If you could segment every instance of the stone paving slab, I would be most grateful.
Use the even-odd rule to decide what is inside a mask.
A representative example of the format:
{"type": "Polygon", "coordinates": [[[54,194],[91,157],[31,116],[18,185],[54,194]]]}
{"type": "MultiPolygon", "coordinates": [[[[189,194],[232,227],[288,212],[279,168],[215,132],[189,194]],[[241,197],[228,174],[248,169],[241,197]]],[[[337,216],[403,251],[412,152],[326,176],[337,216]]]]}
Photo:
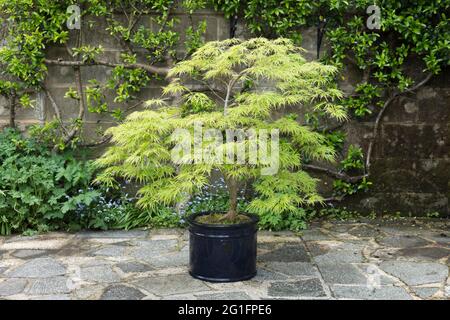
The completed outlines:
{"type": "Polygon", "coordinates": [[[392,286],[381,286],[377,288],[372,288],[365,286],[352,286],[336,285],[332,287],[332,292],[336,298],[347,299],[370,300],[412,300],[412,297],[404,288],[392,286]]]}
{"type": "Polygon", "coordinates": [[[125,300],[156,299],[197,299],[201,300],[254,299],[386,299],[390,300],[429,299],[450,299],[449,265],[450,261],[450,222],[446,220],[413,220],[403,219],[398,221],[336,221],[314,222],[311,228],[300,233],[263,231],[258,234],[258,275],[249,281],[223,284],[203,282],[190,277],[188,273],[188,234],[186,230],[178,229],[117,231],[96,232],[88,231],[71,234],[58,232],[28,237],[20,236],[0,237],[0,299],[60,300],[81,299],[125,300]]]}

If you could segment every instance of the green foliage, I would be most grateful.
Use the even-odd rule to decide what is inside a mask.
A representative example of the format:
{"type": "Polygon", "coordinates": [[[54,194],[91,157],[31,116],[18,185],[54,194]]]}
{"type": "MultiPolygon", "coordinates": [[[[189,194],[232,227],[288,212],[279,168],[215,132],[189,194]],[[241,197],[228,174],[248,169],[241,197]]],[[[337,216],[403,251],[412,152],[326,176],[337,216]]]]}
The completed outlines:
{"type": "Polygon", "coordinates": [[[28,132],[33,139],[43,147],[50,149],[54,146],[59,146],[59,150],[63,150],[67,147],[62,140],[62,135],[60,131],[61,129],[60,125],[57,120],[53,120],[55,121],[48,122],[43,125],[33,125],[28,128],[28,132]]]}
{"type": "Polygon", "coordinates": [[[240,15],[244,16],[250,30],[257,35],[262,35],[273,38],[278,37],[289,37],[298,44],[301,39],[300,33],[298,31],[298,26],[305,25],[308,21],[312,21],[311,16],[318,5],[313,1],[283,0],[282,2],[275,0],[213,0],[212,2],[217,10],[224,12],[226,17],[230,17],[236,15],[240,15]]]}
{"type": "Polygon", "coordinates": [[[357,85],[355,91],[355,95],[350,97],[345,100],[344,104],[358,117],[363,117],[367,115],[372,113],[371,106],[376,103],[377,98],[381,97],[380,89],[378,86],[366,83],[361,83],[357,85]]]}
{"type": "Polygon", "coordinates": [[[47,149],[34,139],[25,139],[18,133],[12,130],[6,130],[0,133],[0,161],[2,165],[0,169],[0,234],[5,235],[15,232],[23,232],[30,230],[45,231],[64,227],[79,205],[89,205],[99,196],[98,192],[89,188],[94,169],[90,162],[78,161],[72,156],[51,154],[47,149]]]}
{"type": "Polygon", "coordinates": [[[270,212],[266,211],[260,214],[259,228],[265,230],[275,231],[288,230],[298,232],[307,228],[307,223],[311,220],[312,216],[310,214],[307,209],[301,208],[296,208],[296,210],[288,211],[282,213],[277,215],[270,214],[270,212]]]}
{"type": "MultiPolygon", "coordinates": [[[[347,154],[344,159],[340,162],[340,166],[344,172],[355,174],[358,174],[364,171],[365,168],[364,163],[364,157],[362,149],[351,144],[348,149],[347,154]]],[[[356,182],[350,182],[338,179],[333,182],[333,186],[335,194],[339,196],[352,195],[358,192],[367,192],[372,184],[372,182],[368,181],[365,175],[362,179],[356,182]]]]}
{"type": "MultiPolygon", "coordinates": [[[[221,178],[218,184],[204,186],[200,192],[192,196],[186,204],[186,208],[184,210],[185,214],[188,215],[199,213],[214,212],[226,212],[229,208],[229,195],[226,189],[225,182],[221,178]]],[[[249,200],[245,198],[244,194],[245,190],[241,189],[239,193],[237,198],[238,202],[238,211],[243,212],[248,212],[247,208],[249,200]]]]}
{"type": "MultiPolygon", "coordinates": [[[[349,210],[345,207],[339,208],[335,208],[331,207],[329,208],[325,208],[317,210],[315,210],[314,214],[316,218],[321,219],[327,219],[345,221],[353,220],[358,220],[362,218],[362,214],[356,211],[349,210]]],[[[371,214],[367,217],[372,218],[373,218],[377,217],[372,214],[371,214]]]]}
{"type": "MultiPolygon", "coordinates": [[[[203,187],[208,184],[211,173],[216,170],[221,173],[228,185],[232,182],[254,181],[253,186],[257,194],[248,207],[250,211],[261,215],[270,214],[282,218],[293,214],[299,217],[298,206],[314,204],[322,199],[316,192],[317,181],[301,169],[302,160],[307,158],[321,161],[333,161],[335,151],[328,145],[325,137],[289,117],[282,117],[274,121],[272,117],[274,112],[288,106],[321,111],[326,115],[337,120],[346,119],[345,110],[337,103],[342,94],[334,87],[333,78],[336,68],[315,62],[307,62],[301,55],[302,50],[286,39],[268,40],[261,37],[245,41],[235,39],[208,43],[195,52],[191,59],[178,63],[168,74],[174,79],[163,91],[165,95],[178,94],[180,107],[161,107],[156,111],[150,110],[132,113],[121,125],[108,130],[114,144],[96,163],[103,171],[96,180],[108,186],[114,186],[117,178],[132,179],[145,185],[140,189],[138,204],[141,208],[151,210],[181,202],[187,195],[200,193],[203,187]],[[177,129],[192,130],[194,124],[202,121],[205,132],[208,128],[218,129],[223,132],[228,129],[280,130],[279,171],[273,176],[261,175],[261,170],[269,166],[263,163],[253,164],[246,158],[245,164],[228,164],[224,158],[218,163],[193,163],[189,160],[175,165],[171,160],[171,151],[176,142],[171,135],[177,129]],[[211,90],[210,95],[195,93],[190,90],[187,83],[192,80],[206,84],[211,90]],[[266,81],[273,82],[273,89],[262,91],[258,88],[266,81]]],[[[237,148],[240,142],[233,141],[220,144],[216,149],[223,150],[227,147],[237,148]]],[[[148,105],[165,106],[165,100],[151,100],[148,105]]],[[[229,186],[230,197],[235,196],[229,186]]],[[[204,141],[203,147],[207,147],[209,143],[204,141]]]]}
{"type": "Polygon", "coordinates": [[[279,1],[275,0],[211,0],[217,10],[223,11],[227,17],[237,15],[244,18],[249,28],[255,35],[271,37],[287,37],[299,42],[302,28],[317,27],[319,22],[325,26],[326,39],[331,47],[331,52],[324,57],[325,61],[339,67],[352,62],[364,74],[363,79],[354,92],[344,104],[358,117],[369,115],[372,111],[371,105],[377,106],[383,103],[382,90],[395,90],[402,92],[410,88],[415,81],[408,76],[406,63],[416,63],[418,57],[422,62],[424,71],[439,74],[443,67],[450,65],[450,18],[448,14],[450,7],[450,2],[442,0],[415,0],[411,1],[383,0],[374,2],[370,0],[347,1],[331,0],[308,1],[288,0],[279,1]],[[366,28],[366,21],[369,16],[366,12],[367,6],[377,4],[381,11],[381,31],[366,28]]]}
{"type": "Polygon", "coordinates": [[[44,49],[50,44],[61,44],[68,40],[68,31],[63,28],[68,17],[66,13],[67,5],[67,1],[38,1],[18,0],[12,1],[0,0],[0,11],[7,19],[9,32],[6,39],[6,46],[0,47],[0,60],[5,66],[5,72],[19,80],[27,86],[31,87],[38,86],[40,82],[44,80],[46,74],[47,68],[44,63],[44,49]]]}
{"type": "Polygon", "coordinates": [[[333,187],[336,194],[340,196],[348,195],[352,195],[358,192],[358,191],[367,192],[372,184],[372,182],[368,181],[366,177],[364,177],[360,182],[356,183],[352,183],[348,182],[338,179],[333,182],[333,187]]]}
{"type": "Polygon", "coordinates": [[[201,21],[198,25],[196,29],[192,26],[189,26],[186,31],[186,36],[187,38],[185,44],[186,50],[189,55],[193,53],[197,48],[201,47],[204,42],[202,37],[203,35],[206,31],[207,25],[206,21],[201,21]]]}
{"type": "MultiPolygon", "coordinates": [[[[315,159],[331,160],[330,149],[342,150],[344,135],[338,132],[317,135],[314,131],[322,127],[322,120],[328,116],[342,119],[347,110],[357,118],[368,117],[377,112],[389,95],[406,91],[423,78],[412,79],[406,67],[411,61],[426,72],[438,74],[450,63],[450,20],[448,16],[450,2],[442,0],[416,0],[410,1],[382,0],[375,2],[381,8],[382,20],[381,31],[366,28],[366,8],[374,2],[367,0],[348,1],[330,0],[309,1],[287,0],[183,0],[182,7],[190,14],[211,4],[228,18],[238,16],[245,21],[251,31],[258,36],[290,38],[296,45],[301,43],[301,28],[325,25],[326,39],[331,47],[323,61],[340,69],[350,62],[361,71],[362,79],[353,92],[340,101],[341,108],[326,101],[340,99],[339,91],[321,90],[322,85],[328,87],[336,74],[329,66],[326,77],[321,76],[316,91],[307,92],[304,100],[292,94],[286,97],[276,92],[254,94],[259,82],[245,77],[240,80],[243,90],[230,99],[228,125],[239,127],[252,126],[264,128],[262,124],[275,109],[299,102],[304,104],[314,94],[323,101],[306,112],[306,125],[299,129],[295,124],[299,120],[287,116],[269,128],[281,126],[287,129],[283,133],[284,173],[297,170],[300,164],[315,159]],[[308,140],[317,142],[290,153],[289,142],[296,135],[308,140]],[[294,155],[301,155],[299,162],[293,163],[294,155]]],[[[187,57],[203,44],[203,35],[207,27],[205,20],[194,24],[192,19],[184,37],[176,30],[179,20],[169,14],[177,4],[172,0],[64,0],[58,1],[34,0],[0,0],[0,21],[7,29],[4,46],[0,48],[0,95],[17,98],[18,105],[27,108],[34,106],[28,91],[39,90],[47,74],[46,54],[51,46],[68,44],[69,36],[77,34],[66,29],[67,6],[74,3],[82,6],[83,17],[96,16],[107,21],[109,34],[124,45],[124,49],[136,48],[144,55],[126,52],[106,83],[99,83],[94,78],[86,89],[87,111],[95,113],[109,113],[114,120],[122,122],[129,111],[123,106],[138,98],[141,89],[158,77],[142,69],[126,68],[127,65],[139,63],[151,65],[171,59],[176,61],[181,58],[175,53],[181,39],[185,39],[184,44],[187,57]],[[140,18],[150,12],[152,29],[140,25],[140,18]],[[127,9],[126,21],[115,19],[115,14],[127,9]],[[111,92],[115,95],[112,102],[107,99],[111,92]]],[[[225,106],[219,105],[214,96],[189,91],[181,80],[168,86],[165,93],[182,94],[181,109],[174,114],[191,124],[195,119],[209,120],[209,126],[225,126],[225,121],[218,119],[225,106]]],[[[74,128],[82,128],[82,119],[75,119],[64,129],[57,120],[31,130],[39,143],[62,150],[75,146],[80,140],[77,134],[68,144],[63,137],[74,128]]],[[[192,168],[182,175],[185,189],[172,199],[170,188],[165,190],[164,204],[183,197],[184,192],[196,192],[204,185],[210,168],[192,168]],[[193,169],[199,179],[192,184],[193,169]]],[[[69,49],[74,53],[73,59],[91,63],[102,57],[102,48],[81,44],[69,49]]],[[[230,66],[225,59],[212,61],[219,64],[199,73],[205,81],[215,85],[216,78],[223,77],[230,66]]],[[[363,170],[362,154],[350,150],[342,165],[342,169],[349,172],[363,170]]],[[[337,193],[348,194],[370,187],[369,181],[353,184],[342,181],[335,181],[337,193]]],[[[145,182],[149,172],[137,166],[131,174],[126,170],[110,169],[111,175],[127,175],[145,182]]],[[[271,80],[279,81],[275,74],[282,72],[281,68],[269,70],[262,65],[253,69],[255,78],[263,75],[271,80]]],[[[251,168],[238,168],[234,171],[224,166],[223,171],[241,179],[255,178],[251,168]]],[[[264,181],[258,178],[255,183],[261,190],[260,198],[269,201],[285,191],[281,189],[264,195],[265,187],[264,181]]],[[[292,188],[310,184],[310,179],[305,183],[302,176],[288,179],[277,177],[282,185],[287,181],[293,184],[292,188]]],[[[281,211],[291,209],[299,205],[290,194],[277,208],[281,211]]],[[[130,150],[129,171],[138,159],[143,149],[130,150]]],[[[166,118],[158,119],[164,135],[175,127],[165,124],[166,118]]],[[[165,151],[154,142],[154,154],[163,153],[154,163],[161,163],[165,151]]],[[[76,89],[70,89],[65,96],[70,99],[81,99],[76,89]]],[[[162,166],[166,178],[175,175],[169,166],[162,166]]],[[[96,26],[92,19],[83,19],[83,28],[96,26]]],[[[279,90],[286,90],[292,84],[284,80],[279,90]]],[[[198,77],[185,69],[183,76],[198,77]]],[[[239,52],[235,52],[230,58],[240,60],[239,52]]],[[[207,58],[196,62],[213,64],[207,58]]],[[[119,162],[124,161],[124,156],[115,158],[119,162]]],[[[147,120],[157,116],[146,114],[147,120]]],[[[160,108],[164,102],[155,102],[160,108]]],[[[263,210],[264,204],[254,210],[263,210]]],[[[168,119],[175,115],[167,112],[168,119]]],[[[304,63],[297,57],[299,66],[304,63]]],[[[299,143],[294,141],[296,149],[299,143]]]]}
{"type": "Polygon", "coordinates": [[[184,221],[180,215],[174,212],[171,208],[163,207],[157,208],[153,210],[144,210],[136,207],[133,203],[128,203],[130,204],[125,205],[125,214],[120,216],[119,220],[117,221],[116,228],[122,228],[127,230],[135,228],[143,227],[154,228],[175,228],[184,226],[184,221]]]}
{"type": "Polygon", "coordinates": [[[344,171],[360,170],[364,169],[364,162],[363,152],[361,148],[353,145],[350,145],[345,159],[341,161],[341,166],[344,171]]]}
{"type": "MultiPolygon", "coordinates": [[[[139,92],[158,76],[146,69],[137,67],[129,68],[129,65],[153,66],[158,63],[165,63],[169,60],[178,61],[177,50],[183,37],[187,56],[202,44],[207,25],[206,20],[194,24],[191,17],[191,25],[182,33],[178,32],[180,20],[172,15],[173,11],[178,5],[185,8],[190,16],[207,5],[205,0],[187,0],[180,2],[172,0],[63,0],[57,1],[33,0],[14,0],[10,1],[0,0],[0,24],[5,35],[5,40],[0,49],[0,95],[10,97],[14,95],[23,107],[29,107],[33,104],[26,92],[41,90],[47,75],[47,68],[48,49],[55,46],[66,47],[69,58],[62,59],[82,63],[87,66],[96,65],[99,59],[114,69],[106,83],[100,83],[95,79],[87,79],[91,84],[84,94],[74,89],[68,91],[65,97],[78,100],[85,99],[88,103],[85,112],[110,114],[113,121],[121,122],[127,112],[127,103],[138,100],[139,92]],[[67,11],[68,5],[80,5],[82,15],[81,28],[84,33],[106,24],[106,30],[115,41],[123,46],[122,60],[118,62],[114,60],[106,61],[102,46],[83,43],[84,39],[77,30],[67,30],[66,23],[71,15],[67,11]],[[116,19],[119,13],[123,13],[124,19],[116,19]],[[147,16],[151,23],[142,23],[147,16]]],[[[59,150],[67,147],[63,141],[75,139],[75,143],[80,142],[79,136],[82,131],[83,123],[82,119],[74,119],[78,122],[66,128],[62,120],[57,124],[62,127],[57,131],[61,139],[55,137],[59,150]],[[75,135],[70,135],[74,128],[75,135]]],[[[63,119],[70,123],[70,119],[63,119]]]]}
{"type": "Polygon", "coordinates": [[[344,132],[340,131],[333,131],[335,132],[330,132],[325,134],[327,141],[326,143],[337,151],[341,151],[344,145],[346,136],[344,132]]]}
{"type": "MultiPolygon", "coordinates": [[[[111,79],[108,82],[108,88],[116,91],[116,96],[113,102],[124,102],[135,99],[135,94],[139,92],[151,79],[145,70],[139,69],[128,69],[123,66],[118,66],[113,70],[111,79]]],[[[92,99],[92,91],[90,96],[92,99]]]]}
{"type": "Polygon", "coordinates": [[[117,190],[107,189],[101,189],[101,195],[88,205],[79,205],[72,220],[69,222],[69,230],[74,231],[82,229],[98,229],[102,230],[117,229],[150,228],[172,228],[182,226],[183,222],[180,215],[174,213],[172,209],[163,207],[157,209],[152,211],[139,209],[135,205],[135,199],[128,197],[126,190],[127,186],[123,185],[121,189],[117,190]]]}
{"type": "MultiPolygon", "coordinates": [[[[297,232],[306,228],[308,222],[312,219],[313,215],[310,209],[296,208],[296,210],[291,211],[280,214],[273,214],[268,211],[264,211],[259,215],[260,221],[258,225],[260,229],[265,230],[279,231],[282,230],[289,230],[297,232]]],[[[190,199],[185,210],[185,214],[188,215],[197,213],[216,212],[226,212],[229,208],[229,195],[224,187],[221,188],[217,186],[213,188],[206,186],[201,192],[190,199]]],[[[252,213],[249,208],[250,198],[244,196],[244,190],[242,189],[238,197],[238,211],[245,213],[252,213]]],[[[221,181],[222,185],[225,181],[221,181]]]]}
{"type": "Polygon", "coordinates": [[[103,50],[102,46],[94,47],[89,45],[87,46],[83,46],[76,48],[73,49],[73,56],[75,57],[79,57],[81,61],[86,62],[90,62],[95,61],[95,58],[103,52],[103,50]]]}

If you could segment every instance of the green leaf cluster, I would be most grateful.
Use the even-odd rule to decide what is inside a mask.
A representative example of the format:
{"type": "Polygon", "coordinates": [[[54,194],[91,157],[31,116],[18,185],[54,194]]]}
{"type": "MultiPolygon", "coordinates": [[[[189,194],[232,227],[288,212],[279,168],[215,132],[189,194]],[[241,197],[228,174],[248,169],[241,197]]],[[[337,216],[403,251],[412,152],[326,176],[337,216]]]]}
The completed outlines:
{"type": "Polygon", "coordinates": [[[80,161],[69,155],[59,155],[53,154],[37,141],[31,138],[24,138],[18,132],[6,129],[0,133],[0,160],[1,164],[0,171],[0,235],[7,235],[14,232],[37,231],[45,231],[63,228],[69,221],[74,219],[73,214],[79,205],[89,205],[99,196],[99,192],[89,187],[95,169],[90,162],[80,161]]]}
{"type": "MultiPolygon", "coordinates": [[[[274,117],[277,112],[287,107],[302,110],[320,110],[331,118],[341,121],[346,118],[345,109],[338,103],[343,94],[335,87],[334,78],[337,68],[316,62],[308,62],[301,56],[302,50],[286,39],[269,40],[264,38],[257,38],[244,41],[236,39],[209,42],[196,51],[190,59],[178,63],[169,73],[173,81],[163,90],[166,97],[161,100],[151,100],[148,105],[159,105],[159,110],[149,110],[133,113],[120,125],[108,130],[114,144],[96,163],[104,171],[97,177],[97,181],[113,187],[119,178],[132,179],[144,185],[139,191],[138,205],[147,209],[155,209],[161,206],[169,206],[181,201],[188,195],[199,193],[204,186],[209,184],[209,179],[213,171],[219,171],[226,181],[253,181],[253,187],[257,195],[249,205],[249,211],[260,214],[268,213],[282,217],[287,212],[297,212],[299,206],[309,205],[322,201],[316,190],[317,180],[302,170],[302,163],[305,158],[321,161],[334,161],[335,150],[328,145],[326,137],[288,116],[274,117]],[[176,143],[171,134],[177,129],[184,129],[192,132],[194,125],[200,121],[203,125],[203,130],[217,129],[224,133],[228,129],[280,130],[279,171],[274,175],[261,175],[261,170],[269,165],[263,163],[253,164],[246,158],[245,164],[228,164],[225,159],[220,163],[197,163],[190,160],[176,165],[172,162],[171,152],[176,143]],[[208,94],[195,92],[190,87],[191,82],[202,83],[210,89],[208,94]],[[176,96],[176,105],[170,106],[167,101],[171,94],[176,96]],[[272,83],[268,89],[267,82],[272,83]]],[[[224,140],[217,149],[240,148],[242,142],[224,140]]],[[[209,143],[204,141],[203,147],[207,147],[209,143]]]]}

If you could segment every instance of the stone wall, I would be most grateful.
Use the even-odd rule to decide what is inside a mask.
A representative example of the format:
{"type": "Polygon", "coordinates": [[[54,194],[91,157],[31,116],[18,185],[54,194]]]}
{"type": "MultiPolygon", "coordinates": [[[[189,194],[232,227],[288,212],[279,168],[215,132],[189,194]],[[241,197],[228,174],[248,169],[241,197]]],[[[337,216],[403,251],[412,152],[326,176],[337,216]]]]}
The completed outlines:
{"type": "MultiPolygon", "coordinates": [[[[381,122],[380,130],[374,152],[372,175],[373,187],[370,192],[348,198],[340,205],[368,212],[401,212],[405,214],[424,215],[428,213],[438,212],[445,216],[450,215],[449,198],[450,194],[450,78],[448,69],[414,94],[401,96],[392,103],[381,122]]],[[[73,85],[73,70],[69,67],[50,66],[46,85],[50,89],[58,103],[63,106],[63,115],[65,119],[76,116],[78,108],[74,102],[64,98],[64,93],[73,85]]],[[[97,20],[94,29],[83,31],[84,44],[101,45],[105,48],[104,57],[114,61],[118,60],[121,52],[120,45],[105,30],[105,21],[97,20]]],[[[19,127],[23,128],[34,123],[41,123],[53,119],[53,112],[50,104],[43,94],[38,94],[35,98],[37,102],[36,109],[18,110],[17,119],[19,127]]],[[[204,10],[194,15],[194,22],[206,19],[208,25],[205,40],[225,39],[229,37],[230,23],[221,15],[212,11],[204,10]]],[[[353,121],[344,127],[348,137],[348,143],[360,145],[365,151],[371,138],[373,123],[373,118],[365,121],[353,121]]],[[[85,117],[86,125],[84,136],[98,140],[97,132],[114,124],[109,116],[87,113],[85,117]]],[[[106,81],[112,69],[98,66],[82,67],[82,76],[85,83],[90,79],[106,81]]],[[[309,51],[306,55],[310,60],[316,57],[316,34],[314,28],[303,32],[303,46],[309,51]]],[[[155,81],[140,93],[141,100],[159,95],[163,81],[155,81]]],[[[346,79],[341,86],[347,91],[351,91],[359,76],[355,70],[348,69],[344,74],[346,79]]],[[[7,101],[0,100],[0,126],[8,123],[7,101]]],[[[64,48],[55,47],[48,50],[48,57],[53,58],[67,58],[64,48]]],[[[187,15],[180,11],[175,13],[181,21],[178,28],[182,34],[189,24],[187,15]]],[[[244,25],[238,24],[237,36],[249,36],[244,25]]],[[[325,193],[330,190],[331,181],[325,177],[321,187],[325,193]]],[[[152,27],[149,18],[143,22],[152,27]]],[[[178,53],[181,57],[184,51],[179,47],[178,53]]]]}
{"type": "MultiPolygon", "coordinates": [[[[391,212],[411,213],[415,215],[423,215],[438,212],[445,216],[450,216],[450,208],[449,204],[450,194],[450,77],[448,68],[440,76],[436,77],[427,85],[419,89],[416,94],[412,94],[399,97],[391,105],[382,119],[377,145],[375,149],[371,180],[374,184],[370,194],[352,198],[349,203],[356,207],[361,209],[391,212]]],[[[369,134],[366,129],[371,127],[373,123],[368,122],[349,127],[350,139],[357,141],[363,146],[367,145],[369,134]]]]}

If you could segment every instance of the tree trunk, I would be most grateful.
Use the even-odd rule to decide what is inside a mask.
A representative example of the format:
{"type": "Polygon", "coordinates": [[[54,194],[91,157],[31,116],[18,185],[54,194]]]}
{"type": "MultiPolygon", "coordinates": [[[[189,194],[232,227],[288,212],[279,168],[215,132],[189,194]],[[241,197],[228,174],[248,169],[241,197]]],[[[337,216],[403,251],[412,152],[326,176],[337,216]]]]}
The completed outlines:
{"type": "Polygon", "coordinates": [[[237,212],[237,205],[238,189],[238,185],[237,181],[233,178],[229,178],[228,180],[227,178],[227,185],[229,193],[229,210],[227,214],[226,213],[226,218],[228,218],[232,220],[236,219],[238,213],[237,212]]]}
{"type": "Polygon", "coordinates": [[[15,110],[16,104],[16,95],[14,94],[12,94],[10,98],[10,121],[9,126],[14,129],[15,128],[16,128],[15,122],[16,114],[16,108],[15,110]]]}

